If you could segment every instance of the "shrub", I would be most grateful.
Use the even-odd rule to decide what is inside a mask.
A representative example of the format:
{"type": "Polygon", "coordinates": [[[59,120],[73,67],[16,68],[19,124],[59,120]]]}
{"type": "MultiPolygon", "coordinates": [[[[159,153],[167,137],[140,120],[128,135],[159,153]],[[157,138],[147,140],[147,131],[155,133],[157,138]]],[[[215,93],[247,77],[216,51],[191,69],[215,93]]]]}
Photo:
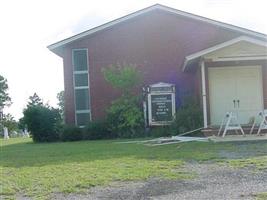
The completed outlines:
{"type": "MultiPolygon", "coordinates": [[[[189,131],[200,128],[203,126],[202,113],[201,109],[198,103],[195,98],[191,97],[184,99],[184,100],[182,104],[176,111],[176,117],[174,121],[174,122],[169,125],[157,127],[152,127],[149,132],[149,134],[153,137],[168,137],[168,136],[181,134],[186,132],[189,131]]],[[[201,136],[201,134],[193,132],[191,135],[197,136],[195,135],[201,136]]]]}
{"type": "Polygon", "coordinates": [[[134,94],[134,88],[140,85],[142,77],[140,72],[137,70],[136,65],[130,64],[124,64],[122,65],[118,64],[116,65],[112,65],[102,70],[106,81],[111,84],[114,88],[119,89],[122,93],[121,97],[111,103],[113,104],[108,108],[107,113],[108,127],[112,134],[115,136],[126,138],[135,137],[139,136],[143,129],[143,116],[142,111],[139,104],[139,97],[134,94]]]}
{"type": "Polygon", "coordinates": [[[111,134],[111,133],[108,129],[107,123],[103,121],[97,121],[95,122],[91,122],[85,127],[83,131],[84,135],[84,139],[87,140],[107,139],[114,138],[115,136],[111,134]]]}
{"type": "Polygon", "coordinates": [[[195,98],[191,97],[190,98],[186,98],[183,102],[183,104],[177,109],[176,113],[176,117],[173,124],[171,124],[170,128],[172,135],[182,134],[182,133],[193,130],[199,128],[201,128],[203,125],[203,120],[202,111],[200,106],[198,102],[195,98]]]}
{"type": "Polygon", "coordinates": [[[135,137],[143,126],[143,116],[142,111],[138,105],[138,99],[135,97],[121,97],[112,103],[111,107],[107,110],[107,115],[108,127],[112,134],[119,136],[117,137],[128,138],[135,137]]]}
{"type": "Polygon", "coordinates": [[[150,135],[153,137],[167,137],[173,135],[173,131],[171,127],[172,126],[169,126],[165,125],[167,126],[153,127],[150,129],[150,135]]]}
{"type": "Polygon", "coordinates": [[[28,130],[29,130],[32,136],[34,142],[50,142],[55,141],[59,139],[59,125],[61,120],[60,115],[58,110],[47,106],[39,105],[35,105],[33,106],[29,106],[23,111],[24,117],[23,122],[28,125],[28,130]]]}
{"type": "Polygon", "coordinates": [[[63,129],[62,134],[61,132],[60,139],[63,141],[76,141],[83,140],[83,133],[81,128],[74,126],[65,126],[63,129]]]}

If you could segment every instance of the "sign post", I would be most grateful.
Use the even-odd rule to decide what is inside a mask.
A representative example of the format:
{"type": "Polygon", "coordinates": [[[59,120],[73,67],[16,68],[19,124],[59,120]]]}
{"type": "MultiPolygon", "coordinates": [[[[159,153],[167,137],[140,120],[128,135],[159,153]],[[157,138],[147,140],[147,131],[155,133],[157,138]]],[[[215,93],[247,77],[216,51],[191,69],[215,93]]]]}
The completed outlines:
{"type": "Polygon", "coordinates": [[[147,97],[148,103],[148,118],[149,126],[155,126],[168,125],[173,122],[173,121],[175,117],[175,87],[173,84],[163,83],[159,83],[148,86],[148,91],[147,97]]]}

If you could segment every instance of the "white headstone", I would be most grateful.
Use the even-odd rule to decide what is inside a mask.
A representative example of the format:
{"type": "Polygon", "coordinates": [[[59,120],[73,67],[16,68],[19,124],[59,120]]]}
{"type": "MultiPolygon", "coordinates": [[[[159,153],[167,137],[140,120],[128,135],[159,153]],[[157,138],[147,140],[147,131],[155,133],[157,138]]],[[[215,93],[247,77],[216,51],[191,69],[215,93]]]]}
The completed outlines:
{"type": "Polygon", "coordinates": [[[18,136],[18,132],[17,131],[13,131],[12,134],[13,135],[16,137],[18,136]]]}
{"type": "Polygon", "coordinates": [[[26,127],[24,130],[24,135],[25,137],[29,137],[29,133],[26,127]]]}
{"type": "Polygon", "coordinates": [[[9,139],[8,131],[7,127],[5,127],[3,128],[4,132],[4,139],[9,139]]]}

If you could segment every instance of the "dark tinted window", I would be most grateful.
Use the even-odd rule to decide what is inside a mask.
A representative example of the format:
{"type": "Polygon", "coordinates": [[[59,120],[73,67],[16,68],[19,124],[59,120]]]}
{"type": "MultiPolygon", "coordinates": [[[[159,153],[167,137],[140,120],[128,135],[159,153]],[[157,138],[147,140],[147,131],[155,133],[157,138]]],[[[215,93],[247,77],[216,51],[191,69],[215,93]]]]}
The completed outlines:
{"type": "Polygon", "coordinates": [[[90,114],[88,113],[77,113],[76,115],[77,125],[79,126],[83,126],[88,124],[90,120],[90,114]]]}
{"type": "Polygon", "coordinates": [[[76,74],[74,75],[75,79],[74,77],[75,82],[75,86],[77,87],[82,86],[88,86],[88,73],[84,73],[86,74],[76,74]]]}
{"type": "Polygon", "coordinates": [[[89,90],[87,89],[76,89],[75,92],[75,98],[76,106],[76,110],[88,110],[89,108],[89,90]]]}
{"type": "Polygon", "coordinates": [[[85,50],[74,50],[73,53],[73,59],[74,71],[86,71],[88,70],[87,55],[87,51],[85,50]]]}

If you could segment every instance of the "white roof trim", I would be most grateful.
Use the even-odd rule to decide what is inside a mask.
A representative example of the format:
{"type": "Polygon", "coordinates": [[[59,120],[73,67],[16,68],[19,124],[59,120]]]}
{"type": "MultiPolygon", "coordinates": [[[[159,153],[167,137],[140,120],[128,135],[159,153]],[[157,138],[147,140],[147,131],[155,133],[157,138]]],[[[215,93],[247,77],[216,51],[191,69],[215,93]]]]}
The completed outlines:
{"type": "Polygon", "coordinates": [[[163,82],[159,82],[154,84],[148,85],[151,87],[170,87],[174,85],[174,84],[167,83],[163,82]]]}
{"type": "Polygon", "coordinates": [[[255,44],[261,46],[267,47],[267,41],[264,41],[256,39],[246,36],[242,36],[238,37],[220,44],[214,46],[200,51],[185,57],[184,66],[183,64],[182,70],[184,71],[188,63],[189,62],[193,60],[203,56],[212,52],[223,48],[234,44],[239,42],[243,41],[255,44]]]}
{"type": "Polygon", "coordinates": [[[133,13],[117,19],[99,26],[91,29],[63,40],[55,43],[48,46],[48,49],[52,51],[53,50],[60,47],[65,45],[74,41],[90,35],[94,33],[105,29],[117,24],[133,18],[135,17],[157,9],[163,10],[168,12],[186,17],[204,22],[208,23],[225,28],[225,29],[229,29],[254,36],[259,37],[266,39],[267,35],[250,30],[236,26],[217,21],[203,17],[189,13],[172,8],[158,4],[146,8],[133,13]]]}

